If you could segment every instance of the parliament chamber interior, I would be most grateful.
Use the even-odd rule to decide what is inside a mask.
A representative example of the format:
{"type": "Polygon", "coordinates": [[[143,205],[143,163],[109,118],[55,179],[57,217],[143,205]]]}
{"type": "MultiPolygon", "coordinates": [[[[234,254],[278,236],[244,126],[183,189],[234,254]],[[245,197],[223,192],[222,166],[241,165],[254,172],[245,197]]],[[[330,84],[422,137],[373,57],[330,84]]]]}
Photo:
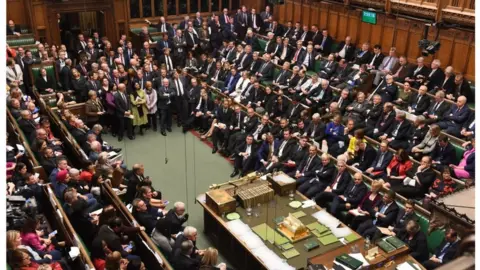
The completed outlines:
{"type": "Polygon", "coordinates": [[[6,87],[6,244],[5,269],[188,270],[392,269],[405,270],[442,269],[475,269],[475,0],[36,0],[8,0],[6,4],[6,87]]]}

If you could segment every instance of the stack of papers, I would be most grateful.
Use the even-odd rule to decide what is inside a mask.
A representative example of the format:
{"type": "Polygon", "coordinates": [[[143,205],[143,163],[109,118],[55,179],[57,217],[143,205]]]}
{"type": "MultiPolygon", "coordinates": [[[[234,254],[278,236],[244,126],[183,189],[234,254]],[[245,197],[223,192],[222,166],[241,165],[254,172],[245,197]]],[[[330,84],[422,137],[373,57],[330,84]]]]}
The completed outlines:
{"type": "Polygon", "coordinates": [[[364,256],[360,253],[351,253],[348,255],[362,262],[364,264],[361,266],[365,267],[370,265],[364,256]]]}
{"type": "Polygon", "coordinates": [[[281,254],[287,259],[288,259],[298,256],[300,253],[295,249],[293,248],[286,251],[281,254]]]}
{"type": "Polygon", "coordinates": [[[360,235],[359,235],[355,233],[351,233],[351,234],[345,237],[345,240],[350,243],[356,241],[356,240],[361,238],[360,235]]]}
{"type": "Polygon", "coordinates": [[[315,218],[321,223],[331,229],[334,228],[338,227],[338,226],[340,223],[340,221],[331,215],[325,210],[321,210],[311,215],[315,218]]]}
{"type": "Polygon", "coordinates": [[[292,213],[292,217],[293,216],[296,218],[300,218],[306,216],[306,214],[302,211],[297,211],[299,212],[292,213]]]}
{"type": "Polygon", "coordinates": [[[408,262],[405,262],[401,264],[396,267],[397,270],[417,270],[422,269],[417,265],[413,263],[411,263],[407,261],[408,262]]]}
{"type": "Polygon", "coordinates": [[[316,205],[316,202],[312,200],[307,200],[303,202],[302,208],[309,208],[316,205]]]}
{"type": "Polygon", "coordinates": [[[324,245],[327,245],[335,243],[339,241],[337,237],[331,234],[327,234],[329,235],[323,236],[317,239],[324,245]]]}

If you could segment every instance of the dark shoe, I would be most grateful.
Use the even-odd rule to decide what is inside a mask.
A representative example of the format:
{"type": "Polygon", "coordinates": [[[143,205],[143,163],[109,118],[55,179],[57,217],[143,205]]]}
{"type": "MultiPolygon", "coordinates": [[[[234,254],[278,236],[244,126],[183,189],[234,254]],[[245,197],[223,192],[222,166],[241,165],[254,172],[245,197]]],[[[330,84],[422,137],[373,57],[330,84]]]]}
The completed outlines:
{"type": "Polygon", "coordinates": [[[212,154],[215,154],[218,150],[218,148],[217,147],[213,147],[212,152],[212,154]]]}
{"type": "Polygon", "coordinates": [[[240,172],[236,169],[235,169],[230,176],[232,178],[238,175],[239,173],[240,172]]]}
{"type": "Polygon", "coordinates": [[[161,135],[166,136],[167,135],[165,131],[161,131],[161,133],[160,131],[161,135]]]}
{"type": "Polygon", "coordinates": [[[123,137],[120,137],[119,135],[118,140],[119,142],[123,140],[123,137]]]}
{"type": "Polygon", "coordinates": [[[111,150],[118,153],[122,151],[122,148],[114,148],[111,150]]]}
{"type": "Polygon", "coordinates": [[[172,132],[172,129],[171,128],[167,128],[165,129],[169,132],[172,132]]]}
{"type": "Polygon", "coordinates": [[[135,138],[135,136],[129,136],[127,137],[131,140],[134,140],[135,138]]]}

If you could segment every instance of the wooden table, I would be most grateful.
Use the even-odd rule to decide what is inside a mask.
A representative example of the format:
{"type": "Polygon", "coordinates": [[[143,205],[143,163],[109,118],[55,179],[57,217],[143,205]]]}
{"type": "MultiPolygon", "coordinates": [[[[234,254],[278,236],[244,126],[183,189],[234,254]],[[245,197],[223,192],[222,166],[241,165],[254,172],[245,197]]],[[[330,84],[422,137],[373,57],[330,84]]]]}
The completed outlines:
{"type": "MultiPolygon", "coordinates": [[[[203,201],[204,193],[197,198],[198,203],[204,208],[204,232],[210,239],[215,247],[217,247],[225,258],[237,269],[267,269],[268,262],[264,262],[254,256],[247,246],[227,228],[227,220],[217,214],[203,201]]],[[[320,245],[320,247],[308,252],[303,249],[304,241],[293,243],[300,255],[290,259],[286,262],[297,269],[305,269],[308,259],[313,263],[322,264],[328,267],[332,267],[335,257],[345,253],[351,253],[351,248],[356,245],[364,255],[364,239],[360,237],[360,239],[346,245],[344,245],[340,242],[325,246],[320,245]]],[[[284,215],[285,209],[282,210],[279,203],[284,204],[289,201],[288,197],[278,197],[276,194],[276,207],[265,203],[260,209],[262,215],[258,218],[254,217],[245,218],[245,209],[238,206],[236,211],[242,216],[242,221],[251,227],[264,223],[268,224],[273,228],[273,219],[278,216],[284,215]],[[278,213],[271,212],[278,210],[278,213]]],[[[407,260],[415,261],[408,255],[408,248],[405,248],[395,251],[387,255],[384,251],[379,249],[381,253],[370,264],[370,269],[377,268],[389,269],[383,266],[394,259],[397,264],[402,263],[407,260]]],[[[323,209],[316,205],[314,208],[309,208],[289,209],[291,213],[299,211],[303,211],[308,215],[300,220],[306,225],[317,220],[310,215],[323,209]]],[[[282,258],[281,251],[276,247],[268,242],[265,245],[282,258]]],[[[307,199],[303,195],[298,192],[295,195],[295,200],[303,201],[307,199]]],[[[342,223],[341,226],[347,226],[342,223]]]]}

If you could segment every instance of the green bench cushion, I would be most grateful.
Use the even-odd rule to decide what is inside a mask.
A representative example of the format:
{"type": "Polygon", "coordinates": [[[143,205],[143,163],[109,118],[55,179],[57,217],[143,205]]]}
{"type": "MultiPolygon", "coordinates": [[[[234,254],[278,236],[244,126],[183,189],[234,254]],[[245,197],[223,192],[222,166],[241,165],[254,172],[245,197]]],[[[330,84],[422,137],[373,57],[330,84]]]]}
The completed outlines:
{"type": "MultiPolygon", "coordinates": [[[[139,34],[142,30],[142,28],[131,28],[130,31],[136,34],[139,34]]],[[[150,33],[157,32],[157,28],[153,27],[148,27],[148,30],[150,33]]]]}
{"type": "MultiPolygon", "coordinates": [[[[54,83],[55,89],[57,84],[56,78],[55,69],[54,65],[46,65],[42,68],[45,68],[47,72],[47,75],[51,77],[54,81],[54,83]]],[[[32,82],[35,83],[35,81],[40,75],[40,70],[42,67],[32,67],[32,76],[33,74],[32,82]]]]}
{"type": "Polygon", "coordinates": [[[258,38],[257,41],[258,39],[258,43],[260,47],[262,52],[266,51],[265,50],[267,41],[263,39],[258,38]]]}
{"type": "Polygon", "coordinates": [[[34,38],[15,38],[17,39],[12,39],[8,40],[7,38],[7,44],[10,46],[22,46],[26,45],[35,44],[35,42],[34,38]]]}
{"type": "Polygon", "coordinates": [[[160,35],[156,35],[158,36],[152,36],[153,41],[157,42],[161,40],[162,40],[162,36],[160,35]]]}

